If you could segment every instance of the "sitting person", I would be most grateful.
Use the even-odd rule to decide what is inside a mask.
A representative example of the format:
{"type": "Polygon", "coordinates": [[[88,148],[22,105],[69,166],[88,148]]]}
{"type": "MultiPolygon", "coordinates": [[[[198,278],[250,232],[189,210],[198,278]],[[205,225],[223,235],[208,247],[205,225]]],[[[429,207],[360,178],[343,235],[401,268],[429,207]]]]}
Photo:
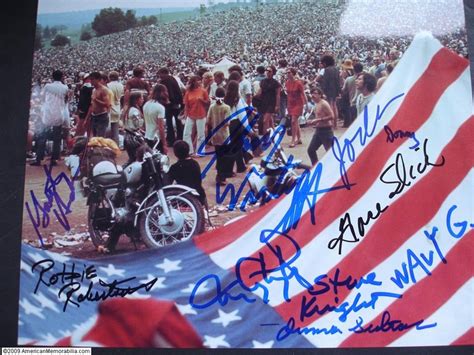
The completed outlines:
{"type": "Polygon", "coordinates": [[[179,184],[187,186],[196,190],[199,194],[201,203],[207,208],[207,203],[206,194],[202,186],[201,169],[197,161],[191,158],[189,153],[190,149],[189,144],[182,140],[177,140],[172,147],[175,155],[179,160],[171,166],[168,175],[171,182],[175,181],[179,184]]]}

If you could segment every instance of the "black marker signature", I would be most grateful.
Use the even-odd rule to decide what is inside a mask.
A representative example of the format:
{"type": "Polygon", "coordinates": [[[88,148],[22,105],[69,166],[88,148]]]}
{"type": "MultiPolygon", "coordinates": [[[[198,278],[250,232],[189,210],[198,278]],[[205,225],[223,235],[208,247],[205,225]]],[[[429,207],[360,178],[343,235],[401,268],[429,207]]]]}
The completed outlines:
{"type": "Polygon", "coordinates": [[[50,215],[51,210],[58,221],[66,231],[70,231],[70,227],[67,215],[72,212],[71,207],[72,202],[75,200],[75,191],[73,181],[71,181],[65,172],[61,172],[56,178],[52,178],[52,166],[43,166],[46,177],[44,192],[47,201],[43,203],[39,201],[34,192],[30,189],[30,194],[32,201],[32,208],[28,202],[25,202],[25,206],[36,233],[38,236],[42,246],[44,246],[42,234],[40,228],[47,228],[50,224],[51,220],[50,215]],[[69,195],[65,203],[56,188],[64,182],[69,189],[69,195]]]}
{"type": "MultiPolygon", "coordinates": [[[[382,173],[379,179],[386,184],[392,184],[396,185],[396,189],[389,194],[390,199],[403,192],[404,188],[410,186],[413,180],[414,180],[418,177],[415,173],[415,165],[410,165],[407,170],[402,153],[398,153],[395,160],[395,163],[390,164],[382,173]],[[395,178],[388,180],[389,176],[386,176],[390,173],[395,173],[395,178]],[[406,174],[409,173],[409,176],[406,174]]],[[[439,167],[443,166],[445,163],[445,159],[442,155],[440,163],[434,163],[430,162],[430,158],[427,152],[427,147],[428,139],[425,139],[423,143],[423,162],[417,163],[416,170],[419,175],[423,174],[428,166],[439,167]]],[[[420,150],[417,147],[415,151],[420,150]]]]}
{"type": "Polygon", "coordinates": [[[34,293],[38,291],[40,285],[42,284],[48,287],[58,284],[62,287],[58,290],[58,298],[64,294],[67,298],[64,302],[63,312],[65,312],[68,305],[72,304],[80,308],[80,303],[86,301],[90,301],[94,302],[106,300],[107,298],[122,297],[132,294],[143,288],[148,292],[153,287],[157,280],[157,277],[143,284],[131,287],[127,283],[137,278],[133,277],[125,279],[119,281],[115,280],[109,283],[98,278],[96,269],[94,265],[86,266],[85,264],[81,272],[77,272],[75,263],[71,263],[69,271],[67,265],[63,262],[63,270],[52,274],[48,276],[44,275],[53,268],[55,264],[52,259],[44,259],[32,265],[32,272],[39,270],[39,278],[35,288],[34,293]],[[89,283],[86,293],[78,292],[81,288],[83,282],[89,283]],[[103,288],[99,291],[93,288],[98,284],[95,281],[103,288]]]}

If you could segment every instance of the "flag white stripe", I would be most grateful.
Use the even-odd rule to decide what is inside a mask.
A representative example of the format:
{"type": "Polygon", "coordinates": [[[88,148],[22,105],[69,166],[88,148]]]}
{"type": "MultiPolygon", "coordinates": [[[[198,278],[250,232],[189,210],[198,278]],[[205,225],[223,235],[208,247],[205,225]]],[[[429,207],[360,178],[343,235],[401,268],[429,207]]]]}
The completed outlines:
{"type": "Polygon", "coordinates": [[[471,278],[441,307],[423,322],[427,324],[437,323],[437,327],[429,328],[422,331],[411,330],[390,344],[391,347],[408,346],[438,346],[450,344],[461,336],[474,326],[474,310],[472,302],[472,298],[474,290],[474,278],[471,278]]]}
{"type": "MultiPolygon", "coordinates": [[[[390,279],[394,274],[394,268],[402,270],[401,265],[407,262],[407,250],[412,250],[418,257],[422,252],[427,258],[432,250],[434,263],[430,266],[424,264],[431,273],[438,265],[442,264],[433,244],[424,234],[425,230],[430,232],[434,226],[439,228],[436,240],[443,255],[446,256],[453,247],[461,240],[450,236],[446,226],[446,217],[451,206],[455,204],[458,206],[452,216],[455,223],[470,217],[472,213],[472,207],[468,200],[470,196],[474,195],[474,169],[471,170],[467,177],[457,186],[443,203],[433,219],[410,237],[404,244],[380,264],[369,272],[376,272],[377,280],[382,282],[381,286],[364,285],[359,289],[353,290],[345,300],[351,305],[359,292],[362,296],[361,301],[370,301],[371,292],[389,292],[402,294],[415,285],[411,282],[402,289],[396,286],[390,279]]],[[[349,315],[345,324],[349,325],[349,328],[355,324],[358,317],[362,317],[367,324],[398,299],[393,298],[381,298],[377,301],[375,309],[365,308],[356,313],[349,315]]],[[[323,346],[337,346],[352,334],[345,333],[317,339],[317,344],[315,337],[307,336],[308,340],[318,346],[324,341],[323,346]]],[[[338,319],[340,314],[330,312],[308,326],[319,328],[327,327],[329,329],[334,324],[342,324],[338,319]]],[[[429,276],[418,267],[414,273],[417,283],[429,276]]],[[[342,270],[342,278],[347,277],[348,271],[342,270]]]]}
{"type": "MultiPolygon", "coordinates": [[[[386,87],[377,94],[369,105],[370,122],[373,123],[377,105],[383,107],[396,95],[405,93],[405,96],[422,75],[427,68],[434,56],[442,47],[438,40],[427,41],[415,39],[401,60],[392,74],[394,80],[386,83],[386,87]],[[424,53],[423,57],[419,55],[420,51],[424,53]]],[[[225,269],[232,268],[242,256],[251,255],[262,247],[259,238],[262,226],[270,227],[275,225],[283,216],[290,207],[292,202],[292,194],[284,198],[252,228],[232,243],[210,255],[211,259],[218,265],[225,269]]],[[[321,161],[324,167],[320,186],[326,188],[333,186],[340,179],[339,164],[330,151],[321,161]]],[[[373,137],[375,137],[393,117],[402,103],[403,98],[393,102],[387,109],[375,128],[373,137]]],[[[345,137],[353,137],[358,128],[363,125],[362,118],[358,117],[359,124],[354,124],[345,132],[345,137]]],[[[369,139],[363,148],[358,143],[354,143],[355,152],[358,157],[370,143],[369,139]]],[[[347,161],[345,169],[349,169],[353,162],[347,161]]],[[[303,210],[303,214],[309,210],[307,203],[303,210]]]]}
{"type": "MultiPolygon", "coordinates": [[[[460,125],[466,121],[471,115],[469,107],[470,97],[466,95],[459,95],[459,90],[465,87],[465,82],[471,80],[467,69],[460,78],[448,88],[442,96],[431,116],[416,134],[420,142],[420,150],[416,152],[408,148],[414,144],[412,140],[407,141],[398,148],[388,160],[383,169],[395,161],[396,154],[402,153],[407,167],[424,161],[422,150],[422,140],[426,137],[437,137],[429,140],[428,147],[428,152],[433,163],[444,147],[455,135],[460,125]]],[[[337,256],[337,251],[328,249],[328,242],[339,235],[339,219],[345,215],[340,215],[312,241],[301,249],[301,257],[291,265],[297,267],[301,275],[309,280],[320,274],[324,274],[338,265],[348,253],[369,239],[364,237],[357,243],[344,243],[342,256],[337,256]],[[306,256],[315,256],[314,262],[308,262],[306,256]]],[[[403,196],[419,182],[420,177],[413,181],[412,186],[408,187],[400,194],[389,200],[388,196],[393,187],[376,180],[363,196],[348,210],[355,228],[357,228],[357,216],[365,218],[369,209],[375,212],[375,205],[378,201],[382,207],[392,204],[403,196]]],[[[270,302],[271,306],[277,306],[285,301],[282,295],[283,284],[278,282],[267,285],[272,296],[270,302]]],[[[290,289],[290,297],[304,290],[301,285],[297,284],[290,289]]],[[[367,235],[377,221],[373,221],[365,229],[367,235]]],[[[433,167],[428,167],[422,176],[428,174],[433,167]]],[[[383,213],[391,214],[390,207],[383,213]]]]}

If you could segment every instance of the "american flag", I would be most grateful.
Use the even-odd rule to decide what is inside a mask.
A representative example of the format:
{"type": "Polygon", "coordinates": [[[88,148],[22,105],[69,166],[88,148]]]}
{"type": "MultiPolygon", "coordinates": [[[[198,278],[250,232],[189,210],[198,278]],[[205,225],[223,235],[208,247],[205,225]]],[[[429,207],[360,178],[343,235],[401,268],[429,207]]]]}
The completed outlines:
{"type": "MultiPolygon", "coordinates": [[[[67,338],[74,345],[86,344],[97,325],[110,326],[101,307],[115,298],[102,303],[84,302],[78,307],[70,306],[63,312],[64,299],[58,298],[58,286],[41,286],[33,293],[39,276],[30,269],[34,263],[46,258],[55,259],[55,271],[59,272],[64,264],[95,265],[98,277],[109,281],[136,276],[141,283],[158,278],[149,293],[141,290],[121,301],[134,302],[112,307],[115,313],[123,313],[123,318],[144,314],[142,327],[149,333],[161,334],[162,344],[176,345],[176,341],[161,333],[157,322],[145,322],[157,315],[145,310],[163,307],[169,312],[169,320],[185,326],[176,331],[182,339],[178,346],[191,347],[200,346],[194,336],[186,343],[187,334],[195,334],[205,347],[243,348],[427,346],[473,344],[473,207],[473,140],[472,95],[468,62],[445,48],[427,33],[417,35],[393,72],[367,107],[366,116],[361,115],[338,142],[344,148],[343,158],[334,147],[306,178],[308,184],[228,225],[200,236],[191,241],[158,250],[152,250],[94,260],[78,260],[22,245],[19,329],[19,342],[51,345],[67,338]],[[356,237],[350,237],[349,228],[344,235],[345,242],[333,249],[328,248],[338,235],[349,213],[356,237]],[[406,137],[387,141],[386,126],[393,131],[414,132],[421,145],[414,150],[414,138],[406,137]],[[401,157],[406,168],[405,185],[380,181],[396,181],[395,164],[401,157]],[[226,289],[229,294],[214,303],[218,279],[222,296],[226,289]],[[168,300],[165,307],[150,303],[156,300],[168,300]],[[377,203],[385,210],[377,214],[377,203]],[[180,312],[172,312],[171,301],[180,312]],[[350,188],[331,189],[350,184],[350,188]],[[398,193],[390,195],[398,187],[398,193]]],[[[124,346],[119,336],[103,341],[96,336],[93,344],[105,346],[124,346]]]]}

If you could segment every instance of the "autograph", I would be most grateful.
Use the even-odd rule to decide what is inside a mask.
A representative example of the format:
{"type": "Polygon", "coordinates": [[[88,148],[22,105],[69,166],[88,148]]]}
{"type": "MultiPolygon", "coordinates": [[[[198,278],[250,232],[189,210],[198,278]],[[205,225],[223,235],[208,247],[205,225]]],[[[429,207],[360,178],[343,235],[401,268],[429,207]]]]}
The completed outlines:
{"type": "Polygon", "coordinates": [[[392,143],[397,139],[406,138],[411,138],[415,141],[414,145],[409,147],[409,149],[416,149],[419,145],[420,143],[416,137],[415,132],[406,131],[398,130],[394,132],[393,133],[392,129],[387,125],[383,127],[387,135],[387,140],[385,141],[392,143]]]}
{"type": "Polygon", "coordinates": [[[96,302],[106,300],[107,298],[122,297],[132,294],[141,289],[145,289],[148,293],[157,281],[157,277],[148,282],[134,287],[128,286],[128,283],[136,279],[136,276],[119,281],[115,280],[110,283],[98,278],[96,269],[94,265],[86,266],[85,264],[82,272],[77,272],[74,262],[69,270],[64,262],[62,272],[53,273],[50,275],[45,275],[56,265],[52,259],[44,259],[32,265],[32,272],[39,271],[39,278],[33,293],[37,292],[41,284],[50,287],[59,284],[61,287],[58,292],[58,298],[65,294],[66,298],[64,302],[63,312],[65,312],[69,304],[75,305],[79,308],[81,303],[87,301],[96,302]],[[98,291],[94,289],[96,278],[103,290],[98,291]],[[84,294],[81,290],[83,282],[88,282],[87,289],[84,294]]]}
{"type": "Polygon", "coordinates": [[[43,237],[40,228],[47,228],[51,221],[50,212],[52,211],[57,220],[67,232],[71,229],[67,217],[72,211],[70,206],[75,199],[75,192],[74,185],[65,172],[61,172],[56,178],[52,178],[52,166],[46,166],[45,164],[44,168],[46,179],[44,191],[47,201],[43,203],[39,201],[34,192],[31,189],[30,194],[32,201],[32,208],[28,202],[25,202],[25,206],[36,233],[39,238],[41,245],[44,247],[43,237]],[[57,191],[57,187],[61,185],[61,183],[65,183],[69,190],[69,195],[66,203],[57,191]],[[53,207],[56,203],[56,208],[53,207]]]}
{"type": "MultiPolygon", "coordinates": [[[[360,217],[357,218],[357,232],[353,226],[350,213],[346,212],[344,216],[340,219],[339,230],[339,236],[330,240],[328,244],[328,249],[333,249],[338,248],[338,254],[342,254],[342,247],[343,243],[355,243],[360,241],[360,237],[364,237],[366,232],[365,228],[372,220],[376,220],[384,212],[388,209],[389,205],[382,207],[377,201],[375,213],[368,211],[366,218],[360,217]],[[349,237],[345,236],[349,233],[349,237]]],[[[411,165],[407,168],[405,164],[403,154],[398,153],[395,159],[395,163],[392,163],[384,170],[379,178],[384,184],[392,185],[396,185],[395,189],[388,194],[390,199],[403,192],[404,188],[411,186],[413,180],[418,177],[415,173],[415,165],[411,165]],[[407,173],[408,169],[409,177],[407,173]]],[[[432,163],[427,152],[428,138],[423,141],[423,161],[416,164],[416,170],[419,175],[423,174],[426,170],[428,166],[439,167],[445,165],[445,159],[442,155],[439,163],[432,163]]],[[[417,147],[413,150],[417,152],[421,149],[417,147]]]]}
{"type": "Polygon", "coordinates": [[[369,117],[368,106],[365,107],[364,111],[363,126],[358,128],[352,138],[345,138],[342,147],[337,137],[333,137],[333,145],[331,150],[334,156],[339,163],[340,175],[345,187],[349,190],[351,187],[345,166],[346,162],[346,158],[353,162],[354,162],[356,157],[355,152],[354,143],[358,138],[361,147],[365,146],[367,139],[373,136],[379,120],[381,120],[386,109],[395,101],[401,98],[405,94],[403,93],[393,97],[393,98],[386,103],[382,110],[380,110],[380,106],[377,104],[377,110],[374,121],[369,131],[369,117]]]}

